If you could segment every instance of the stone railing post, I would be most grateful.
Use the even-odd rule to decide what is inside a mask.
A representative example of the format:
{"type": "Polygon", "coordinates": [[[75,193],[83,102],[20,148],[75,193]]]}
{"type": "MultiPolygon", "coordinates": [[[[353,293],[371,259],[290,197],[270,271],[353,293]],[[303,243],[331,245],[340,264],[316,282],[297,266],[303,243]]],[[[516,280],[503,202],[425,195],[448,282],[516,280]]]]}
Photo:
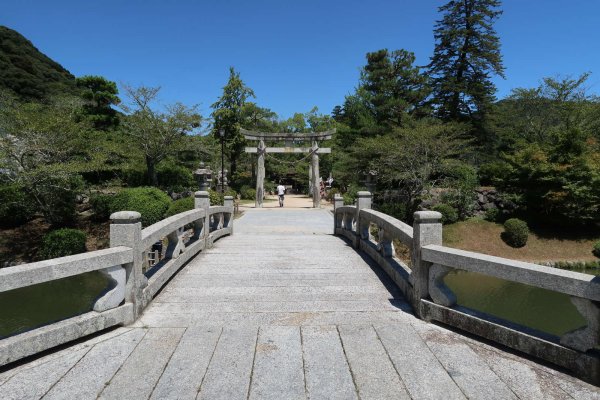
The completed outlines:
{"type": "Polygon", "coordinates": [[[422,312],[420,300],[429,297],[429,269],[431,264],[422,260],[421,253],[421,247],[428,245],[442,245],[442,227],[441,220],[442,216],[439,212],[431,211],[419,211],[414,213],[413,232],[412,261],[413,293],[412,301],[414,310],[418,317],[427,320],[427,316],[422,312]]]}
{"type": "Polygon", "coordinates": [[[129,264],[124,265],[126,272],[125,301],[133,304],[133,312],[132,321],[136,319],[141,313],[145,306],[145,302],[143,294],[143,290],[147,285],[147,280],[143,274],[143,262],[144,258],[143,254],[144,250],[141,243],[141,233],[142,229],[141,220],[141,213],[132,211],[122,211],[111,214],[110,218],[111,222],[110,229],[110,247],[125,246],[133,249],[133,262],[129,264]]]}
{"type": "Polygon", "coordinates": [[[357,194],[356,213],[355,220],[356,224],[355,229],[356,236],[355,241],[353,244],[355,248],[359,248],[360,240],[364,239],[368,240],[369,236],[369,225],[367,224],[361,223],[360,216],[360,211],[363,209],[370,209],[372,201],[372,194],[367,191],[359,191],[357,194]]]}
{"type": "Polygon", "coordinates": [[[232,210],[231,214],[224,214],[223,219],[223,227],[230,228],[231,228],[230,236],[231,235],[233,234],[233,227],[234,205],[234,200],[233,196],[224,196],[224,206],[232,209],[232,210]]]}
{"type": "Polygon", "coordinates": [[[334,197],[334,228],[333,232],[334,236],[336,233],[336,229],[342,227],[343,217],[344,216],[339,216],[336,214],[336,210],[344,205],[343,197],[339,194],[335,194],[334,197]]]}
{"type": "Polygon", "coordinates": [[[210,221],[209,212],[210,202],[209,193],[205,191],[198,191],[194,193],[195,199],[194,203],[195,209],[205,209],[205,217],[203,225],[203,233],[202,238],[207,239],[210,233],[210,221]]]}

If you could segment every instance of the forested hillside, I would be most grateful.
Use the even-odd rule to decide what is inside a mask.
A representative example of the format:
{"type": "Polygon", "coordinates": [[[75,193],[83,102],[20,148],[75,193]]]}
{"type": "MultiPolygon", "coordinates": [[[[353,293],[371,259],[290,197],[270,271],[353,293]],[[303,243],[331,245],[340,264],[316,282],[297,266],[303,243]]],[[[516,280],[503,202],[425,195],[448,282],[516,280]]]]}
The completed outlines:
{"type": "Polygon", "coordinates": [[[28,40],[17,32],[4,26],[0,26],[0,88],[6,88],[23,100],[32,99],[41,100],[60,93],[75,93],[75,77],[59,64],[42,53],[28,40]]]}

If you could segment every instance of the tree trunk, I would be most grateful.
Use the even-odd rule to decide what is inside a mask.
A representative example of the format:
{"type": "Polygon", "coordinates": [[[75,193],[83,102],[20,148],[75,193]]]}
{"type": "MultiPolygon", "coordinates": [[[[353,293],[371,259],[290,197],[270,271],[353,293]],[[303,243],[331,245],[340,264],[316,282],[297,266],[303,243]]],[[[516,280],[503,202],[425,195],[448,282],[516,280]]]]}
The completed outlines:
{"type": "Polygon", "coordinates": [[[156,175],[155,163],[154,159],[150,158],[151,157],[146,157],[147,173],[148,182],[153,186],[158,186],[157,173],[156,175]]]}

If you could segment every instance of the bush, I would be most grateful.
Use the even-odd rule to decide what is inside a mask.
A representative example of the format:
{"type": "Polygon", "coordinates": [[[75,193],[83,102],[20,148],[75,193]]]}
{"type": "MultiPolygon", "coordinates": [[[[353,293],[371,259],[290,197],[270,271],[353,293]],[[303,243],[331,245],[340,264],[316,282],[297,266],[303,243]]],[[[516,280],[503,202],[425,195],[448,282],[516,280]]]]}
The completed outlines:
{"type": "Polygon", "coordinates": [[[433,210],[442,213],[442,224],[446,225],[447,224],[451,224],[457,222],[458,216],[457,210],[453,207],[447,204],[442,203],[435,206],[433,210]]]}
{"type": "Polygon", "coordinates": [[[32,219],[35,211],[35,206],[28,196],[23,191],[18,185],[0,186],[0,226],[5,227],[15,227],[23,224],[32,219]]]}
{"type": "Polygon", "coordinates": [[[357,186],[351,185],[350,185],[347,190],[343,195],[344,203],[344,205],[354,205],[355,201],[356,201],[357,195],[360,190],[357,186]]]}
{"type": "Polygon", "coordinates": [[[122,172],[122,179],[125,184],[130,187],[138,187],[143,186],[147,184],[147,176],[145,168],[141,167],[136,167],[127,169],[122,172]]]}
{"type": "Polygon", "coordinates": [[[485,214],[484,219],[491,222],[497,222],[500,220],[501,216],[501,212],[498,208],[494,207],[485,211],[485,214]]]}
{"type": "Polygon", "coordinates": [[[194,209],[195,202],[193,197],[186,197],[177,200],[171,203],[165,214],[165,218],[187,211],[194,209]]]}
{"type": "Polygon", "coordinates": [[[54,230],[45,235],[42,240],[42,246],[40,252],[40,256],[44,259],[49,259],[82,253],[86,251],[86,234],[82,231],[75,229],[64,228],[62,229],[54,230]]]}
{"type": "Polygon", "coordinates": [[[142,187],[123,190],[115,196],[110,203],[110,213],[121,211],[136,211],[140,213],[142,217],[142,225],[147,226],[151,225],[161,220],[171,203],[170,197],[159,189],[151,187],[142,187]]]}
{"type": "Polygon", "coordinates": [[[512,218],[507,220],[504,224],[504,231],[502,234],[502,238],[509,246],[514,247],[521,247],[525,246],[528,238],[529,233],[529,229],[525,221],[521,220],[517,218],[512,218]]]}
{"type": "Polygon", "coordinates": [[[247,200],[255,200],[256,196],[256,191],[255,189],[248,186],[243,186],[240,191],[241,197],[242,199],[247,200]]]}
{"type": "Polygon", "coordinates": [[[222,195],[221,195],[220,191],[216,191],[211,189],[208,190],[210,203],[211,206],[218,205],[223,205],[224,196],[222,195]]]}
{"type": "Polygon", "coordinates": [[[594,243],[592,252],[596,257],[600,258],[600,240],[594,243]]]}
{"type": "Polygon", "coordinates": [[[158,166],[156,172],[159,187],[176,192],[181,192],[196,186],[193,175],[191,170],[182,166],[177,165],[173,163],[163,163],[158,166]]]}
{"type": "Polygon", "coordinates": [[[326,192],[326,200],[332,203],[334,202],[335,196],[335,195],[340,193],[339,189],[335,188],[332,188],[326,192]]]}
{"type": "Polygon", "coordinates": [[[109,219],[111,211],[111,202],[114,196],[100,193],[92,195],[90,199],[90,203],[94,212],[94,220],[99,221],[106,221],[109,219]]]}

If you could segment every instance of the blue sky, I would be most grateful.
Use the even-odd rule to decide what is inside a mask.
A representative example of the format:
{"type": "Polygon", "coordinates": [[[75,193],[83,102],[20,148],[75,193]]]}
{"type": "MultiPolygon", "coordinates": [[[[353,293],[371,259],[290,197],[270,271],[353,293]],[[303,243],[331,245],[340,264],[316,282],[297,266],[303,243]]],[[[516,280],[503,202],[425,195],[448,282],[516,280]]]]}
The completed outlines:
{"type": "MultiPolygon", "coordinates": [[[[428,64],[433,48],[433,25],[440,16],[436,9],[448,1],[420,0],[345,0],[341,1],[229,0],[194,1],[122,0],[87,1],[81,0],[1,0],[0,24],[16,30],[32,41],[35,46],[76,75],[101,75],[116,82],[137,85],[161,86],[160,99],[165,103],[180,101],[189,105],[198,104],[203,115],[210,115],[210,106],[218,97],[228,77],[228,66],[234,66],[248,86],[256,92],[258,105],[270,108],[284,118],[317,106],[322,113],[329,113],[335,105],[342,104],[345,96],[354,90],[367,52],[383,48],[394,49],[404,48],[414,52],[420,65],[428,64]]],[[[495,26],[501,39],[507,80],[495,79],[499,98],[506,96],[513,87],[535,87],[544,76],[577,75],[587,71],[593,72],[588,84],[591,93],[600,94],[600,0],[504,0],[502,8],[505,12],[495,26]]]]}

